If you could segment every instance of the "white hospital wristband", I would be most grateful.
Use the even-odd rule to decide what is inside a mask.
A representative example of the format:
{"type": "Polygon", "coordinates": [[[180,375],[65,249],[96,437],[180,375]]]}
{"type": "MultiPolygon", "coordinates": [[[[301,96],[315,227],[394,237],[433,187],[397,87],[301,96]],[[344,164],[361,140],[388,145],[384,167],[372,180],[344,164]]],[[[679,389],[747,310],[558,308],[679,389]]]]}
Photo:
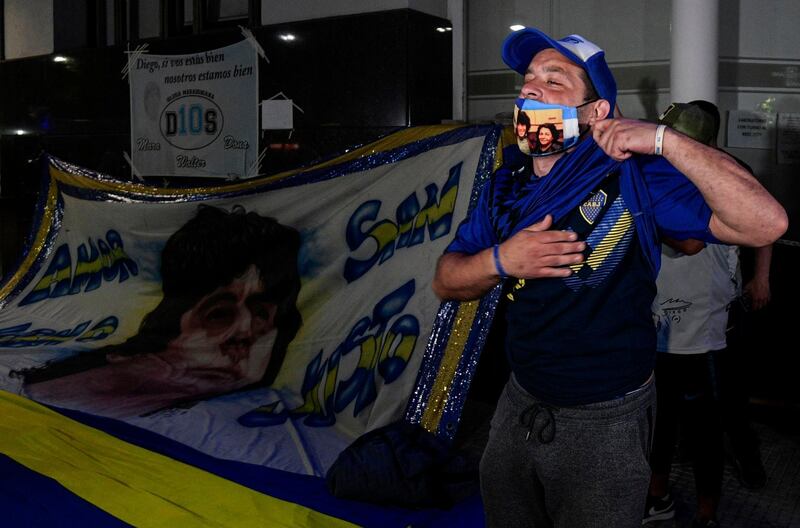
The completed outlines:
{"type": "Polygon", "coordinates": [[[663,152],[663,146],[664,136],[666,125],[662,124],[657,126],[656,130],[655,139],[655,143],[654,154],[660,156],[663,152]]]}

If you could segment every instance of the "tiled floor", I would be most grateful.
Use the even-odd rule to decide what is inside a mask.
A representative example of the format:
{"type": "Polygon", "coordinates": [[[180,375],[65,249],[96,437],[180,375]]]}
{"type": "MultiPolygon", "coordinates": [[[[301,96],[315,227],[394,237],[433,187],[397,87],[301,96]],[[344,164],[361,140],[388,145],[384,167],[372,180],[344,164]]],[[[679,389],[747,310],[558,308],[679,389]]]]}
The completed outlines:
{"type": "MultiPolygon", "coordinates": [[[[730,466],[726,463],[720,508],[718,517],[722,528],[800,528],[800,425],[795,423],[785,427],[756,422],[752,424],[758,432],[761,442],[761,452],[768,479],[766,487],[757,491],[751,491],[741,487],[730,466]]],[[[673,520],[649,523],[646,528],[672,528],[688,526],[693,516],[695,502],[693,474],[690,464],[675,464],[671,477],[672,493],[676,500],[676,516],[673,520]]]]}

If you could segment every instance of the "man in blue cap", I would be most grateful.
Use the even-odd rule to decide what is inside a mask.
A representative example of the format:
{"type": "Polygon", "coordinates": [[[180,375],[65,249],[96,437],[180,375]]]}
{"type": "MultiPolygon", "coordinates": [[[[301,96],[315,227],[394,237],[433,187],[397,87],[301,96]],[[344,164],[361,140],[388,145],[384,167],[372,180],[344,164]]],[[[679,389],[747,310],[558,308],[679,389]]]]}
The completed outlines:
{"type": "Polygon", "coordinates": [[[506,353],[513,372],[495,411],[490,436],[481,464],[481,486],[488,526],[634,527],[641,524],[650,473],[647,460],[654,414],[653,369],[656,339],[650,308],[654,297],[661,236],[760,246],[774,242],[787,228],[786,212],[748,172],[725,154],[660,125],[613,117],[617,86],[600,48],[576,34],[556,41],[537,29],[528,28],[509,35],[503,46],[503,61],[525,77],[514,118],[525,112],[534,126],[551,121],[560,133],[562,148],[542,155],[521,142],[516,153],[506,148],[505,162],[482,191],[477,204],[438,263],[433,288],[441,299],[477,299],[503,281],[506,289],[506,353]]]}

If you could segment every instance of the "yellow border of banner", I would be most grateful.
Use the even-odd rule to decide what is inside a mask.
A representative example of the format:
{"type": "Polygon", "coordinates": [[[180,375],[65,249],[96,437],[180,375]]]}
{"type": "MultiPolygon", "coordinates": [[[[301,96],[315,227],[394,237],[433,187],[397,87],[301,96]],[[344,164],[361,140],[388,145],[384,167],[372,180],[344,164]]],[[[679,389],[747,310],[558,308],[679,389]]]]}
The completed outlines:
{"type": "Polygon", "coordinates": [[[464,353],[464,349],[476,315],[479,301],[460,302],[450,333],[431,393],[421,420],[421,425],[428,431],[435,434],[438,430],[441,419],[452,388],[452,384],[460,359],[464,353]]]}
{"type": "Polygon", "coordinates": [[[0,301],[6,298],[31,266],[43,248],[48,234],[52,226],[53,218],[56,211],[56,202],[58,195],[58,190],[55,181],[51,179],[48,185],[47,192],[47,196],[39,228],[35,235],[31,245],[28,249],[28,252],[11,278],[0,290],[0,301]]]}
{"type": "Polygon", "coordinates": [[[125,442],[103,432],[76,422],[32,401],[5,391],[0,392],[0,451],[32,470],[57,480],[64,487],[98,507],[125,522],[140,527],[277,526],[282,527],[343,528],[356,526],[346,521],[321,513],[306,507],[269,496],[202,470],[125,442]]]}
{"type": "MultiPolygon", "coordinates": [[[[436,378],[425,406],[420,422],[423,428],[432,433],[437,433],[443,415],[452,389],[452,383],[460,360],[462,356],[477,313],[479,300],[460,303],[451,328],[443,356],[437,372],[436,378]]],[[[497,145],[492,174],[503,165],[503,148],[516,142],[513,127],[508,126],[503,128],[497,145]]]]}
{"type": "Polygon", "coordinates": [[[51,175],[57,180],[76,187],[110,192],[119,191],[146,196],[172,198],[188,195],[241,192],[269,183],[273,183],[298,174],[329,168],[374,154],[387,151],[441,134],[465,126],[463,125],[433,125],[406,129],[356,149],[346,154],[319,164],[309,167],[287,171],[278,174],[246,180],[241,183],[189,188],[166,188],[142,184],[100,180],[51,168],[51,175]]]}

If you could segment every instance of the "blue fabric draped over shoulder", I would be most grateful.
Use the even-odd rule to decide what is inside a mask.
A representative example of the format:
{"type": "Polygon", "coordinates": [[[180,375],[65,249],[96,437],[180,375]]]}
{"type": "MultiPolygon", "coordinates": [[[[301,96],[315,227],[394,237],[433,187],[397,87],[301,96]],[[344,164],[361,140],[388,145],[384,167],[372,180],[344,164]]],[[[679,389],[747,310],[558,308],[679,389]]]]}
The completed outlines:
{"type": "Polygon", "coordinates": [[[664,236],[680,239],[693,238],[712,243],[719,243],[708,228],[711,210],[695,185],[663,158],[654,156],[637,156],[620,163],[608,157],[592,139],[587,139],[568,155],[559,160],[545,179],[534,178],[526,161],[512,156],[508,163],[493,174],[493,181],[484,187],[477,205],[470,216],[460,224],[455,238],[445,251],[473,254],[509,238],[519,231],[551,214],[556,222],[581,204],[603,179],[614,172],[619,172],[621,180],[621,192],[634,216],[637,232],[654,277],[660,267],[660,239],[664,236]]]}

